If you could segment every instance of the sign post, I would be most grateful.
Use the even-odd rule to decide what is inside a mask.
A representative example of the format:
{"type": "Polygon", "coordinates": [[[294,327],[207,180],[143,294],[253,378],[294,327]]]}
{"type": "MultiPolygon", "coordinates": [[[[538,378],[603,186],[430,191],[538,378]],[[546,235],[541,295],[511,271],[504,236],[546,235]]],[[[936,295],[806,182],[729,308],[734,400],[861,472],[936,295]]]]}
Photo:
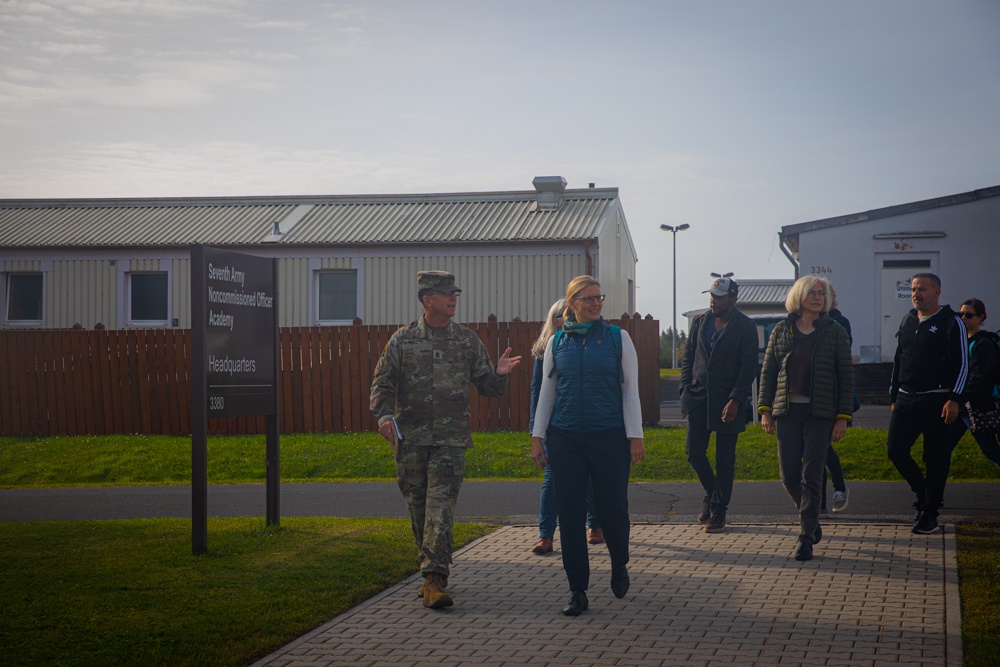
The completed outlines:
{"type": "Polygon", "coordinates": [[[266,416],[266,512],[268,525],[280,524],[280,479],[278,401],[279,356],[277,308],[277,273],[275,260],[197,245],[191,248],[192,328],[192,545],[194,554],[207,552],[207,419],[246,416],[266,416]]]}

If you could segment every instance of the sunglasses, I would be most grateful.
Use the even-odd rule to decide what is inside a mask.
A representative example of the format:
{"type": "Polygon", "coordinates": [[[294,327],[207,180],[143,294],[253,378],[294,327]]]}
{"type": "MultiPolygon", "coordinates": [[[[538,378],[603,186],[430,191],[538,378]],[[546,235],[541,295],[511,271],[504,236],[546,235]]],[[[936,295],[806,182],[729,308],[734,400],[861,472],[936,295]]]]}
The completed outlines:
{"type": "Polygon", "coordinates": [[[963,311],[960,314],[963,319],[970,319],[974,317],[980,317],[982,316],[978,314],[973,312],[963,311]]]}

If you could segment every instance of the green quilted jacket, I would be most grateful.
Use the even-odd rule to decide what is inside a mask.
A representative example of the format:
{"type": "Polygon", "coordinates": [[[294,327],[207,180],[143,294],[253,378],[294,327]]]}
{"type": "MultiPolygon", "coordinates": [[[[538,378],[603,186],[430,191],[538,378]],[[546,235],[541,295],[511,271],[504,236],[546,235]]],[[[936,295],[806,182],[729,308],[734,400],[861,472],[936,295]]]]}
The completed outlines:
{"type": "MultiPolygon", "coordinates": [[[[854,371],[848,332],[840,325],[832,320],[827,313],[822,313],[814,324],[818,338],[812,361],[811,378],[811,416],[824,419],[851,418],[853,406],[854,371]]],[[[780,417],[789,411],[789,400],[785,362],[793,349],[793,338],[792,327],[800,314],[793,313],[776,325],[769,340],[764,357],[758,397],[759,412],[771,410],[774,417],[780,417]]]]}

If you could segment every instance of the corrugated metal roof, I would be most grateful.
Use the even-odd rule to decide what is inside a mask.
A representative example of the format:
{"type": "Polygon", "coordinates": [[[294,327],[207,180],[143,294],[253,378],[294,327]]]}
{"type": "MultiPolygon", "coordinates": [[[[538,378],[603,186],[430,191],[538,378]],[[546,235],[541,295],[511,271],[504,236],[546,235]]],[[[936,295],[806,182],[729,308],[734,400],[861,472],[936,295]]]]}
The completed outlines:
{"type": "Polygon", "coordinates": [[[65,200],[0,200],[0,245],[9,247],[70,246],[182,246],[194,243],[227,245],[258,244],[270,237],[275,223],[289,216],[300,204],[313,206],[306,216],[280,237],[279,244],[346,244],[476,241],[565,240],[595,238],[608,212],[617,204],[618,188],[566,190],[563,204],[556,211],[538,211],[536,191],[429,195],[390,195],[171,199],[65,200]]]}
{"type": "Polygon", "coordinates": [[[0,202],[0,244],[8,246],[155,246],[188,245],[193,243],[230,244],[255,243],[272,227],[272,223],[288,214],[295,206],[212,206],[178,205],[64,206],[19,208],[4,206],[0,202]]]}
{"type": "Polygon", "coordinates": [[[783,310],[787,294],[794,283],[794,279],[780,279],[778,280],[737,280],[739,287],[738,305],[778,306],[783,310]]]}

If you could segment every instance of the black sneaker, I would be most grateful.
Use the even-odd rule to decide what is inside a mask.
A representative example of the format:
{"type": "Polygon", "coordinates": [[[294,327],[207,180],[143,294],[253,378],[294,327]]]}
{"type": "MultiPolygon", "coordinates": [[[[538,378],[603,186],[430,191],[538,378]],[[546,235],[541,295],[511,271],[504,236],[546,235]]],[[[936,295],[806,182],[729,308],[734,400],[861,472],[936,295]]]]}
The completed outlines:
{"type": "Polygon", "coordinates": [[[913,534],[930,534],[943,530],[937,521],[937,517],[933,516],[926,512],[921,512],[919,517],[912,529],[913,534]]]}
{"type": "Polygon", "coordinates": [[[726,525],[726,514],[725,510],[720,512],[713,512],[710,517],[704,528],[704,532],[709,533],[719,533],[724,532],[726,525]]]}
{"type": "Polygon", "coordinates": [[[701,510],[697,518],[698,522],[701,524],[707,523],[711,517],[711,496],[706,495],[703,500],[701,510]]]}

